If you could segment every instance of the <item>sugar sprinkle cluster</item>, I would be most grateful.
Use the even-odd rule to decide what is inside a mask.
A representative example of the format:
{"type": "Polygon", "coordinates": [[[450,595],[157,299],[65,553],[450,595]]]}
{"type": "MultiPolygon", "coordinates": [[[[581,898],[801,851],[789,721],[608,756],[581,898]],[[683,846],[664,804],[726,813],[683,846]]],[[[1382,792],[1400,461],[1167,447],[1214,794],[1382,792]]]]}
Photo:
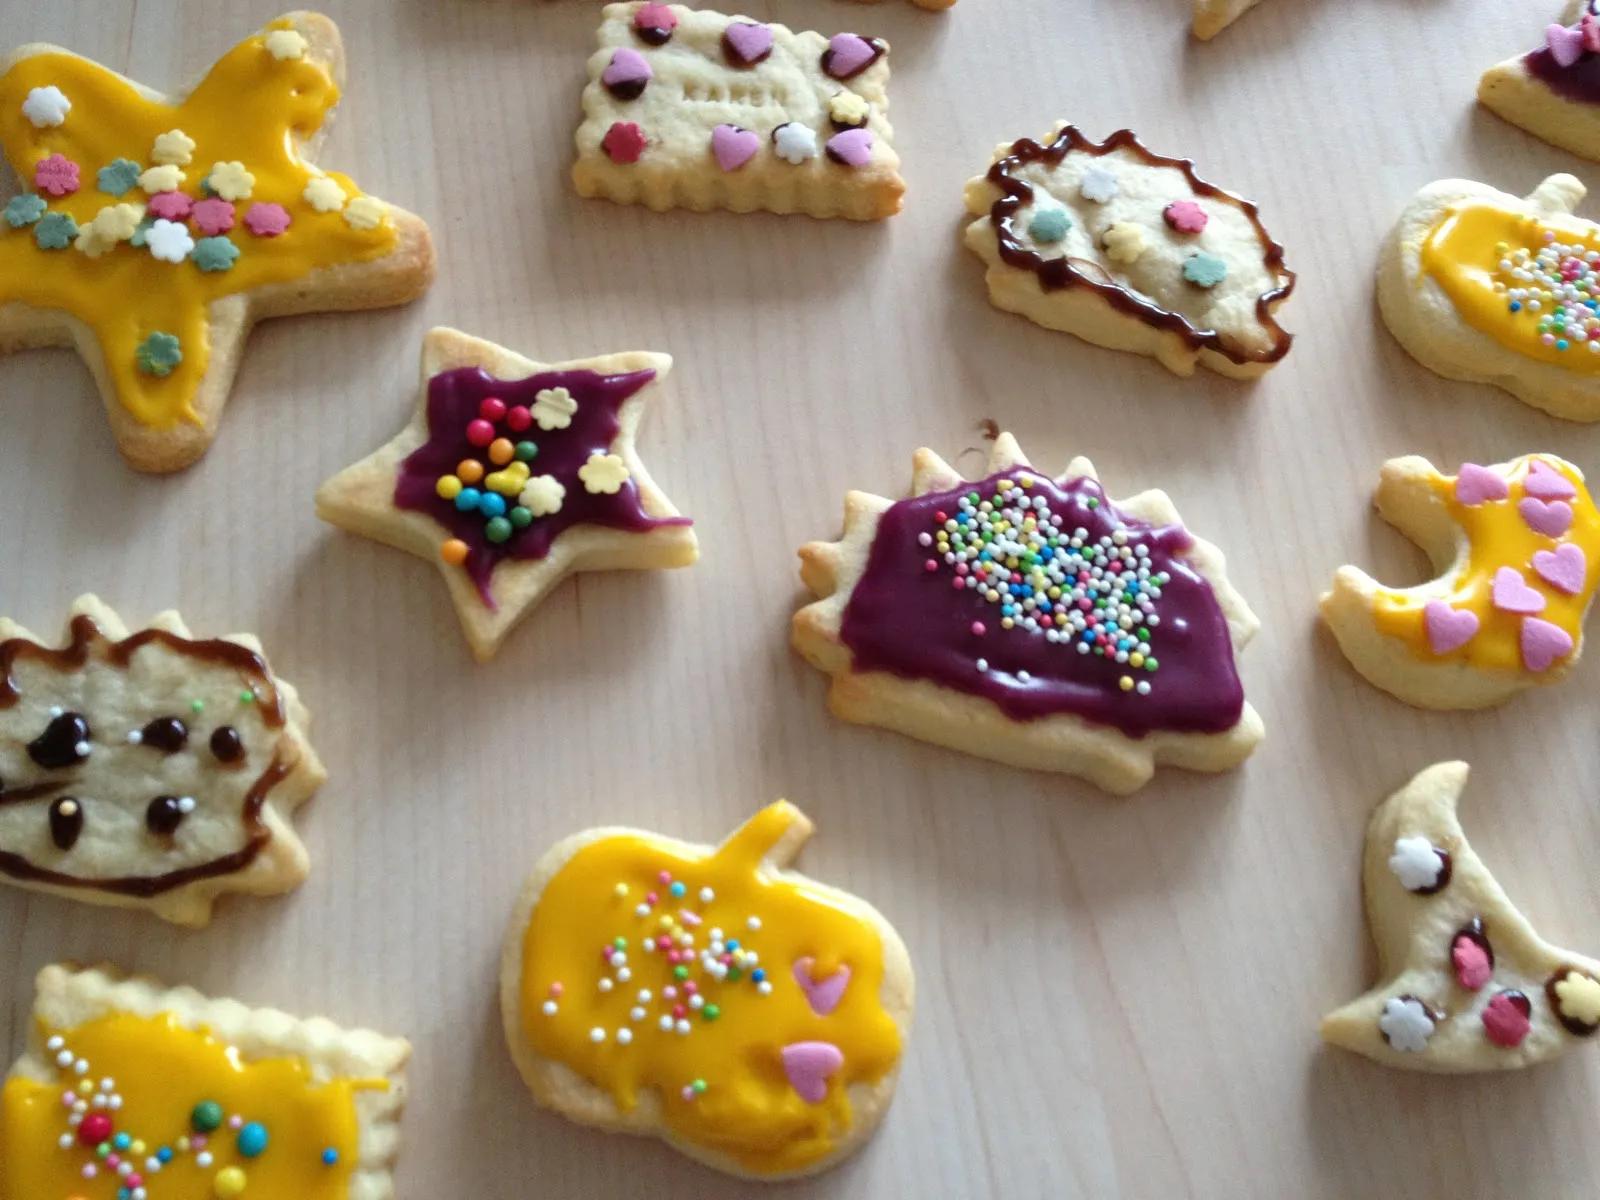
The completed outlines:
{"type": "Polygon", "coordinates": [[[1545,230],[1538,248],[1514,247],[1504,241],[1495,245],[1498,257],[1494,289],[1506,297],[1508,312],[1537,317],[1535,328],[1539,343],[1560,352],[1586,345],[1590,354],[1600,352],[1600,252],[1578,243],[1560,242],[1553,231],[1545,230]]]}

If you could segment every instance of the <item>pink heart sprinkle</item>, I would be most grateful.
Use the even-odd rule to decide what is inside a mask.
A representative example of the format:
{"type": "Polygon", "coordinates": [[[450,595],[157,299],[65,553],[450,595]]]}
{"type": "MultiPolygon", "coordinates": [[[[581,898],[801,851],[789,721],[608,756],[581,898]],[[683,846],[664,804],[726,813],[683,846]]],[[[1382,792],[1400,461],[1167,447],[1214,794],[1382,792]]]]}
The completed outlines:
{"type": "Polygon", "coordinates": [[[728,26],[724,35],[726,45],[740,65],[752,65],[764,59],[771,51],[773,43],[773,33],[768,25],[736,21],[728,26]]]}
{"type": "Polygon", "coordinates": [[[634,23],[637,28],[654,30],[671,31],[678,25],[678,19],[666,3],[647,3],[635,12],[634,23]]]}
{"type": "Polygon", "coordinates": [[[782,1064],[790,1084],[801,1098],[811,1104],[821,1103],[826,1097],[829,1079],[843,1065],[844,1057],[839,1048],[831,1043],[813,1041],[792,1043],[781,1049],[782,1064]]]}
{"type": "Polygon", "coordinates": [[[1518,992],[1503,991],[1493,997],[1485,1008],[1482,1018],[1486,1036],[1494,1045],[1504,1048],[1513,1048],[1520,1044],[1531,1030],[1531,1005],[1525,996],[1518,992]]]}
{"type": "Polygon", "coordinates": [[[866,166],[872,159],[873,136],[866,128],[852,128],[836,134],[827,141],[825,149],[830,159],[847,166],[856,167],[866,166]]]}
{"type": "Polygon", "coordinates": [[[1564,501],[1546,501],[1531,497],[1526,497],[1519,502],[1518,511],[1527,525],[1537,532],[1552,538],[1557,538],[1565,534],[1572,524],[1573,511],[1570,505],[1564,501]]]}
{"type": "Polygon", "coordinates": [[[830,976],[819,980],[813,974],[815,963],[813,957],[807,956],[796,960],[792,969],[795,980],[804,993],[813,1012],[819,1016],[829,1016],[840,1002],[851,977],[851,969],[842,963],[830,976]]]}
{"type": "Polygon", "coordinates": [[[730,172],[740,168],[756,154],[760,146],[760,139],[754,132],[729,124],[717,124],[712,131],[712,150],[722,171],[730,172]]]}
{"type": "Polygon", "coordinates": [[[1535,458],[1532,462],[1529,472],[1524,482],[1525,494],[1544,500],[1570,499],[1576,496],[1577,490],[1573,483],[1543,460],[1535,458]]]}
{"type": "Polygon", "coordinates": [[[1491,593],[1494,606],[1503,611],[1520,614],[1530,614],[1542,611],[1545,606],[1545,598],[1526,583],[1521,573],[1513,567],[1503,566],[1497,570],[1493,579],[1491,593]]]}
{"type": "Polygon", "coordinates": [[[1458,936],[1451,948],[1451,958],[1457,978],[1462,987],[1470,991],[1477,991],[1490,981],[1493,973],[1492,961],[1482,945],[1470,937],[1458,936]]]}
{"type": "Polygon", "coordinates": [[[872,63],[877,56],[877,49],[864,38],[852,33],[839,33],[830,38],[828,50],[823,60],[826,73],[836,79],[847,79],[858,73],[872,63]]]}
{"type": "Polygon", "coordinates": [[[1551,586],[1568,595],[1577,595],[1583,588],[1587,573],[1586,553],[1576,544],[1565,543],[1558,546],[1554,552],[1542,550],[1535,552],[1532,562],[1535,572],[1551,586]]]}
{"type": "Polygon", "coordinates": [[[635,96],[642,92],[643,86],[653,78],[653,70],[648,62],[638,51],[626,47],[615,50],[607,66],[602,73],[601,82],[609,89],[622,89],[630,91],[635,96]]]}
{"type": "Polygon", "coordinates": [[[1455,495],[1458,502],[1469,506],[1506,499],[1509,494],[1508,484],[1500,474],[1488,468],[1472,463],[1463,463],[1458,472],[1455,488],[1455,495]]]}
{"type": "Polygon", "coordinates": [[[1443,600],[1432,600],[1424,607],[1424,624],[1431,651],[1440,655],[1448,653],[1463,645],[1477,634],[1480,623],[1478,617],[1471,611],[1454,609],[1443,600]]]}
{"type": "Polygon", "coordinates": [[[245,216],[245,225],[254,236],[271,238],[279,236],[287,230],[291,223],[290,214],[283,206],[275,203],[258,203],[252,204],[245,216]]]}
{"type": "Polygon", "coordinates": [[[1564,68],[1573,66],[1581,57],[1584,50],[1582,30],[1551,23],[1546,30],[1547,46],[1552,57],[1558,65],[1564,68]]]}
{"type": "Polygon", "coordinates": [[[235,211],[232,203],[217,197],[210,197],[194,204],[191,215],[197,229],[206,236],[218,236],[231,230],[235,222],[235,211]]]}
{"type": "Polygon", "coordinates": [[[1537,673],[1546,670],[1558,659],[1569,653],[1573,647],[1573,640],[1569,634],[1558,626],[1540,618],[1530,616],[1523,619],[1520,636],[1520,647],[1524,666],[1529,670],[1537,673]]]}

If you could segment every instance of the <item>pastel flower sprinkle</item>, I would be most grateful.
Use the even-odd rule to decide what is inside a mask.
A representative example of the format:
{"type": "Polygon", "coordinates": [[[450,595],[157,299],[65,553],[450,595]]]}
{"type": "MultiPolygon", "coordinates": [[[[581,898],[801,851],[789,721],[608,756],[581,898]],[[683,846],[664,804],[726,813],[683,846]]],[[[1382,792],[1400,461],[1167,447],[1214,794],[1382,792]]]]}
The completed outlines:
{"type": "Polygon", "coordinates": [[[340,211],[345,205],[348,196],[342,187],[333,179],[327,176],[318,176],[309,181],[301,196],[315,211],[324,213],[340,211]]]}
{"type": "Polygon", "coordinates": [[[249,199],[257,180],[238,160],[215,163],[208,178],[208,186],[216,195],[227,201],[239,201],[249,199]]]}
{"type": "Polygon", "coordinates": [[[276,61],[293,61],[301,59],[305,54],[309,44],[306,38],[295,29],[274,29],[267,33],[264,40],[265,47],[276,61]]]}
{"type": "Polygon", "coordinates": [[[1116,176],[1104,167],[1091,165],[1084,173],[1080,181],[1079,188],[1080,195],[1085,199],[1098,204],[1106,203],[1118,195],[1120,188],[1116,176]]]}
{"type": "Polygon", "coordinates": [[[1030,220],[1028,228],[1029,236],[1036,242],[1051,244],[1062,241],[1071,227],[1072,221],[1064,209],[1056,207],[1048,207],[1037,210],[1030,220]]]}
{"type": "Polygon", "coordinates": [[[195,250],[195,243],[188,229],[183,225],[172,220],[157,219],[146,233],[146,243],[153,257],[168,263],[181,263],[195,250]]]}
{"type": "Polygon", "coordinates": [[[1108,257],[1114,262],[1128,264],[1135,262],[1142,256],[1146,246],[1146,239],[1143,229],[1137,224],[1130,222],[1117,222],[1108,227],[1103,236],[1103,243],[1108,257]]]}
{"type": "Polygon", "coordinates": [[[1196,235],[1202,232],[1207,226],[1209,219],[1203,208],[1197,203],[1191,200],[1180,200],[1170,203],[1163,211],[1163,216],[1167,224],[1175,231],[1183,234],[1196,235]]]}
{"type": "Polygon", "coordinates": [[[184,192],[172,191],[157,194],[152,196],[147,206],[147,212],[151,217],[176,222],[184,222],[189,218],[196,202],[184,192]]]}
{"type": "Polygon", "coordinates": [[[1391,1047],[1401,1052],[1416,1053],[1424,1051],[1434,1031],[1434,1021],[1423,1004],[1413,997],[1391,997],[1386,1002],[1378,1023],[1380,1031],[1391,1047]]]}
{"type": "Polygon", "coordinates": [[[631,474],[621,457],[615,454],[597,452],[592,454],[578,472],[579,478],[588,493],[611,495],[617,493],[631,474]]]}
{"type": "Polygon", "coordinates": [[[1227,266],[1225,261],[1218,256],[1203,252],[1199,252],[1190,256],[1184,263],[1183,272],[1184,278],[1197,286],[1208,289],[1216,286],[1224,281],[1227,275],[1227,266]]]}
{"type": "Polygon", "coordinates": [[[180,129],[174,129],[157,136],[152,147],[151,158],[152,162],[158,165],[188,166],[191,161],[197,143],[180,129]]]}
{"type": "Polygon", "coordinates": [[[54,153],[39,161],[35,166],[34,185],[36,189],[53,197],[60,198],[73,194],[79,189],[80,173],[78,164],[58,153],[54,153]]]}
{"type": "Polygon", "coordinates": [[[245,225],[252,234],[259,237],[278,237],[290,227],[291,217],[287,210],[281,205],[274,203],[253,203],[245,216],[245,225]]]}
{"type": "Polygon", "coordinates": [[[59,87],[51,85],[31,89],[22,105],[22,112],[34,127],[40,129],[57,127],[63,124],[72,107],[71,102],[59,87]]]}
{"type": "Polygon", "coordinates": [[[212,273],[226,271],[232,267],[241,254],[238,247],[226,237],[216,236],[203,238],[194,244],[194,261],[201,271],[212,273]]]}
{"type": "Polygon", "coordinates": [[[183,357],[180,340],[174,335],[160,331],[152,333],[141,342],[136,352],[137,363],[142,372],[161,378],[168,376],[181,362],[183,357]]]}
{"type": "Polygon", "coordinates": [[[362,195],[351,200],[344,210],[344,219],[351,228],[363,231],[373,230],[382,225],[387,216],[388,208],[384,202],[374,197],[362,195]]]}
{"type": "Polygon", "coordinates": [[[78,235],[78,226],[69,214],[58,212],[50,212],[40,219],[34,227],[34,238],[41,249],[52,250],[64,249],[71,244],[78,235]]]}
{"type": "Polygon", "coordinates": [[[15,230],[35,223],[47,212],[47,204],[41,197],[31,194],[22,194],[11,198],[4,211],[4,217],[8,225],[15,230]]]}
{"type": "Polygon", "coordinates": [[[137,181],[140,188],[150,195],[177,191],[187,179],[185,173],[175,165],[156,165],[140,173],[137,181]]]}
{"type": "Polygon", "coordinates": [[[99,190],[114,197],[120,197],[132,189],[138,183],[141,172],[140,165],[125,158],[119,158],[100,168],[97,174],[97,185],[99,190]]]}
{"type": "Polygon", "coordinates": [[[612,124],[602,139],[601,148],[614,163],[630,164],[638,161],[647,145],[645,137],[638,123],[618,121],[612,124]]]}
{"type": "Polygon", "coordinates": [[[235,225],[235,209],[233,204],[218,197],[212,197],[199,201],[193,205],[191,217],[197,230],[206,237],[215,237],[229,232],[235,225]]]}

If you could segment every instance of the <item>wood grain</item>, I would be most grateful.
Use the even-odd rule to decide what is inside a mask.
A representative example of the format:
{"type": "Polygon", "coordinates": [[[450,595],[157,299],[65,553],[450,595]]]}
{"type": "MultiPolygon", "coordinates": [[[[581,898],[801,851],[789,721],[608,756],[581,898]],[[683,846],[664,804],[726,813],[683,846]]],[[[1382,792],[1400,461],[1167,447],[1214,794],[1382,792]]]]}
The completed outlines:
{"type": "MultiPolygon", "coordinates": [[[[618,821],[709,841],[773,796],[789,795],[819,824],[804,869],[869,898],[897,923],[917,961],[921,1005],[896,1108],[868,1151],[832,1175],[784,1190],[803,1197],[1379,1197],[1591,1194],[1599,1166],[1600,1063],[1589,1053],[1522,1076],[1444,1080],[1399,1075],[1318,1047],[1316,1019],[1370,982],[1357,874],[1365,813],[1421,766],[1450,756],[1475,763],[1462,817],[1475,846],[1546,936],[1582,949],[1600,947],[1594,654],[1560,687],[1470,716],[1413,712],[1357,679],[1313,622],[1315,596],[1341,561],[1408,583],[1423,564],[1368,508],[1380,461],[1413,450],[1447,465],[1544,449],[1600,470],[1600,434],[1423,371],[1384,332],[1371,301],[1376,245],[1408,195],[1431,179],[1464,174],[1522,193],[1551,171],[1587,168],[1473,107],[1477,72],[1534,42],[1557,5],[1466,0],[1274,0],[1204,47],[1188,40],[1186,0],[966,0],[948,13],[817,0],[750,0],[745,11],[800,26],[882,33],[894,43],[893,114],[910,188],[905,214],[876,227],[765,216],[659,215],[576,198],[565,176],[597,8],[577,0],[327,0],[349,43],[352,84],[322,161],[432,221],[442,277],[408,310],[277,321],[254,335],[218,443],[200,466],[168,480],[134,476],[118,460],[86,370],[66,352],[0,360],[0,610],[41,631],[91,588],[133,620],[176,604],[198,631],[252,628],[309,703],[332,780],[299,821],[316,860],[312,880],[284,901],[232,903],[203,934],[9,891],[0,896],[0,1028],[7,1053],[22,1043],[32,973],[54,959],[110,960],[215,992],[409,1035],[418,1045],[401,1194],[416,1197],[748,1196],[657,1144],[608,1140],[533,1108],[501,1043],[493,983],[501,928],[524,873],[549,843],[584,826],[618,821]],[[1167,774],[1126,802],[1048,777],[1005,771],[828,718],[822,679],[786,649],[800,542],[836,534],[845,489],[903,490],[919,443],[958,459],[988,418],[1017,433],[1041,467],[1089,453],[1115,496],[1163,485],[1196,531],[1219,543],[1265,628],[1242,662],[1268,741],[1243,771],[1216,779],[1167,774]],[[319,525],[310,504],[317,483],[393,435],[411,412],[421,332],[445,322],[546,360],[629,348],[670,351],[678,363],[640,444],[663,488],[699,522],[704,561],[690,572],[577,578],[553,595],[490,666],[474,667],[431,566],[319,525]],[[1151,362],[1090,347],[989,307],[978,261],[958,246],[962,185],[1000,140],[1044,132],[1060,117],[1099,135],[1131,125],[1158,151],[1194,156],[1204,176],[1255,198],[1302,280],[1283,317],[1301,340],[1260,385],[1172,377],[1151,362]]],[[[265,0],[0,0],[0,38],[61,42],[156,86],[182,86],[277,9],[265,0]]]]}

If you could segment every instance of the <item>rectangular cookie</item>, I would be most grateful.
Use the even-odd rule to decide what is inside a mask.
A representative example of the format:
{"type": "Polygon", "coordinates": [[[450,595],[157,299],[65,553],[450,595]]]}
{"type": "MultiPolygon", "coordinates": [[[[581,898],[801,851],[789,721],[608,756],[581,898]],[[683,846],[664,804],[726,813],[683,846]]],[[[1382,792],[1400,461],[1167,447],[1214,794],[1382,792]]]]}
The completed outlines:
{"type": "Polygon", "coordinates": [[[585,91],[573,178],[580,195],[664,209],[766,211],[871,220],[898,213],[905,188],[887,117],[888,43],[847,32],[830,37],[702,10],[641,1],[606,5],[585,91]]]}
{"type": "Polygon", "coordinates": [[[188,988],[166,989],[150,980],[122,977],[107,969],[51,965],[39,972],[28,1049],[11,1071],[0,1097],[0,1195],[19,1200],[78,1195],[148,1200],[179,1196],[312,1200],[390,1200],[410,1046],[404,1040],[212,998],[188,988]]]}

